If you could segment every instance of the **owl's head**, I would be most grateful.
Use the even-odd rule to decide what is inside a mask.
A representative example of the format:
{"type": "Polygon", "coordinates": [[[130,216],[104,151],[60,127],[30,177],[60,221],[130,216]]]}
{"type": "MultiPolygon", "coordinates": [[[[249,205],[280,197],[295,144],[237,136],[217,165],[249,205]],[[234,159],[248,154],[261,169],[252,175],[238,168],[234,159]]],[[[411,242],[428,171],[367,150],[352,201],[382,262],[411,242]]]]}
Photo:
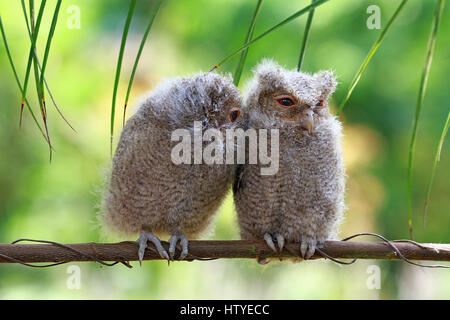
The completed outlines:
{"type": "Polygon", "coordinates": [[[287,70],[282,67],[272,60],[265,59],[255,67],[253,80],[249,84],[247,88],[248,92],[246,104],[251,120],[263,122],[269,127],[298,127],[310,132],[314,130],[314,127],[322,118],[331,116],[328,110],[328,99],[335,90],[337,83],[332,71],[320,71],[312,75],[294,70],[287,70]]]}
{"type": "Polygon", "coordinates": [[[241,120],[241,113],[242,101],[239,89],[234,85],[231,73],[225,76],[211,72],[206,72],[195,77],[193,81],[197,84],[196,89],[202,93],[198,95],[199,100],[197,107],[201,107],[199,120],[202,119],[205,128],[225,129],[239,127],[241,120]]]}
{"type": "Polygon", "coordinates": [[[240,121],[242,101],[239,90],[233,83],[231,75],[223,76],[219,74],[211,72],[203,72],[189,77],[179,77],[170,79],[166,79],[151,93],[150,100],[154,115],[168,123],[173,127],[178,128],[192,128],[194,121],[202,122],[203,129],[215,128],[219,130],[238,126],[240,121]]]}

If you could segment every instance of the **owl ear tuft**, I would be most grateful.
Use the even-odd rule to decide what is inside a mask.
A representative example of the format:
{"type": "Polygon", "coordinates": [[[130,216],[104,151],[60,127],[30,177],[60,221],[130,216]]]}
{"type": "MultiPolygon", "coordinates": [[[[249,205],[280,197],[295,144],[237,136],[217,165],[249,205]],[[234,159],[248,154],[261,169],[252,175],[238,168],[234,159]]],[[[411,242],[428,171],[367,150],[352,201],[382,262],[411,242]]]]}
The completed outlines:
{"type": "Polygon", "coordinates": [[[337,81],[333,71],[329,70],[324,70],[316,73],[314,76],[319,83],[320,86],[327,97],[332,94],[335,90],[337,85],[337,81]]]}
{"type": "Polygon", "coordinates": [[[260,86],[265,87],[272,87],[277,80],[279,74],[282,69],[278,63],[271,59],[264,59],[254,68],[254,73],[257,77],[260,86]]]}

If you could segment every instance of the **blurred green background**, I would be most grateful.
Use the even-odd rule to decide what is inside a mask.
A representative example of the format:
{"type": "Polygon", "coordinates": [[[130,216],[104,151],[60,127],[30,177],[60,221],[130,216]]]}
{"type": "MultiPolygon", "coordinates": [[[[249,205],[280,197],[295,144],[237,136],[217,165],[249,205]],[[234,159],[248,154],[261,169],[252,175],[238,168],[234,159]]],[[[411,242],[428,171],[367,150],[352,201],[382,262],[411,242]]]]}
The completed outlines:
{"type": "MultiPolygon", "coordinates": [[[[72,132],[50,105],[48,109],[49,128],[55,150],[51,165],[48,156],[48,148],[26,110],[22,129],[18,129],[20,96],[2,44],[0,52],[0,99],[3,106],[0,121],[0,242],[7,243],[19,238],[47,239],[64,243],[120,240],[112,235],[101,234],[96,219],[104,168],[109,166],[109,121],[114,77],[123,26],[128,8],[128,1],[67,1],[63,2],[50,54],[46,77],[57,102],[78,133],[72,132]],[[72,4],[80,8],[81,28],[70,29],[74,11],[67,11],[72,4]]],[[[0,298],[139,299],[305,299],[450,298],[450,272],[445,270],[422,269],[399,262],[359,261],[352,266],[340,266],[328,261],[314,261],[303,263],[273,262],[261,267],[254,260],[235,260],[181,262],[168,265],[163,261],[147,262],[130,270],[121,265],[109,268],[93,263],[74,263],[46,269],[33,269],[14,264],[0,264],[0,298]],[[375,264],[381,269],[381,288],[373,291],[367,287],[368,267],[375,264]],[[67,285],[69,265],[78,265],[81,271],[81,289],[72,291],[67,285]]],[[[410,0],[377,52],[343,112],[345,157],[348,173],[346,219],[342,227],[341,237],[360,232],[378,232],[392,239],[408,238],[407,181],[408,149],[426,46],[436,1],[410,0]]],[[[256,1],[220,0],[166,0],[156,19],[137,71],[130,104],[164,78],[209,69],[243,43],[256,1]]],[[[418,131],[413,181],[415,241],[450,243],[449,181],[450,149],[444,144],[434,183],[426,229],[423,229],[422,216],[427,184],[435,151],[449,107],[450,20],[446,9],[443,16],[418,131]]],[[[341,101],[356,71],[381,30],[368,30],[366,8],[374,3],[381,7],[381,22],[384,27],[400,1],[371,1],[333,0],[316,10],[303,67],[303,71],[314,72],[321,69],[334,69],[340,82],[332,102],[334,106],[341,101]]],[[[272,57],[289,68],[296,68],[306,15],[265,37],[250,48],[241,83],[242,88],[251,74],[251,68],[264,57],[272,57]]],[[[19,75],[23,82],[29,47],[29,42],[19,1],[1,1],[0,11],[19,75]]],[[[123,99],[134,59],[154,1],[139,0],[126,46],[116,112],[116,138],[121,128],[123,99]]],[[[311,1],[265,0],[256,26],[255,36],[307,5],[311,1]]],[[[232,198],[228,196],[207,239],[239,239],[232,198]]],[[[49,0],[38,43],[38,52],[42,56],[56,0],[49,0]]],[[[37,115],[38,107],[34,86],[31,82],[28,97],[37,115]]],[[[238,56],[221,67],[220,72],[233,72],[238,61],[238,56]]]]}

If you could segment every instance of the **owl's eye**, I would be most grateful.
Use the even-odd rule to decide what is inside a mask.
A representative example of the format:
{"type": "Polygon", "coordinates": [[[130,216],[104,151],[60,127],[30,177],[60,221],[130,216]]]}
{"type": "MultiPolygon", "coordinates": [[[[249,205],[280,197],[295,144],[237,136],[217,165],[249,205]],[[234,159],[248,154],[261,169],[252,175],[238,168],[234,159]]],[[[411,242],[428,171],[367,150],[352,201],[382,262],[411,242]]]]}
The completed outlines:
{"type": "Polygon", "coordinates": [[[291,98],[287,96],[283,96],[283,97],[276,98],[276,100],[281,106],[286,107],[291,107],[295,106],[295,102],[291,98]]]}
{"type": "Polygon", "coordinates": [[[229,115],[229,119],[231,122],[235,122],[238,118],[240,115],[240,110],[238,109],[234,109],[230,111],[229,115]]]}
{"type": "Polygon", "coordinates": [[[316,105],[316,107],[323,107],[324,105],[324,100],[322,99],[320,99],[316,105]]]}

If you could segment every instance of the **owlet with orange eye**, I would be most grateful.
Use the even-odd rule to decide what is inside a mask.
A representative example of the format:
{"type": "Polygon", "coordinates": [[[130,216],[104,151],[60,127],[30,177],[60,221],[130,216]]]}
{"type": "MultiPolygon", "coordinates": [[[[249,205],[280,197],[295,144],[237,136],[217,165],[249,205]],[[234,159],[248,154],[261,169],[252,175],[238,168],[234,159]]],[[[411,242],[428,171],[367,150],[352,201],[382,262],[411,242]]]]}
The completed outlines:
{"type": "Polygon", "coordinates": [[[242,102],[239,91],[234,85],[231,77],[209,72],[190,77],[184,77],[165,80],[142,101],[136,113],[127,121],[120,138],[112,163],[112,170],[109,177],[109,186],[104,195],[101,218],[105,226],[125,234],[140,234],[138,257],[142,261],[148,241],[152,242],[162,258],[173,259],[178,242],[181,242],[180,255],[176,258],[183,259],[188,253],[188,239],[194,239],[200,236],[210,223],[230,187],[235,169],[234,165],[215,163],[207,164],[195,162],[193,142],[196,125],[200,124],[202,133],[208,129],[218,129],[225,137],[225,130],[241,126],[241,108],[242,102]],[[191,159],[181,163],[173,160],[174,146],[181,142],[172,139],[174,132],[186,132],[188,137],[181,136],[183,140],[187,138],[187,149],[183,149],[182,156],[191,159]],[[159,237],[170,236],[168,253],[161,243],[159,237]]]}
{"type": "Polygon", "coordinates": [[[285,69],[272,60],[264,60],[255,69],[253,78],[249,83],[244,108],[248,122],[248,127],[256,129],[279,129],[279,169],[274,175],[261,175],[261,168],[268,165],[259,163],[255,165],[247,164],[238,167],[233,189],[235,202],[242,239],[264,240],[273,251],[282,251],[285,241],[300,244],[300,255],[305,259],[310,258],[318,247],[322,246],[327,239],[335,239],[344,210],[345,172],[341,148],[341,123],[329,112],[328,101],[337,84],[332,72],[326,71],[310,74],[285,69]]]}

